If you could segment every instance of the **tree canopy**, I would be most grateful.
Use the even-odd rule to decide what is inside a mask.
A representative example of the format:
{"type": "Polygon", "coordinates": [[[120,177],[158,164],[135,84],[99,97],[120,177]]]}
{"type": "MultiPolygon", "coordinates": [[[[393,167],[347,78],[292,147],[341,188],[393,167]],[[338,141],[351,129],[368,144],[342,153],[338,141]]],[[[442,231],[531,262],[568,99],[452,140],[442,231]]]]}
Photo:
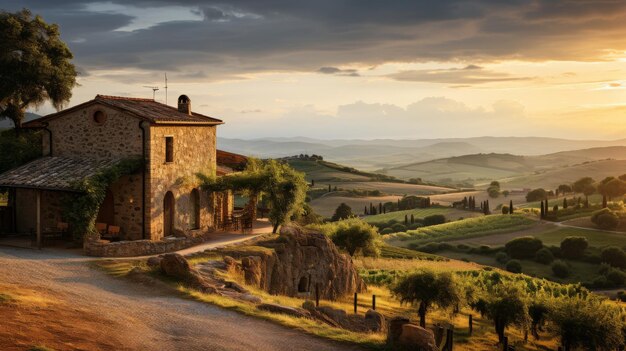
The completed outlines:
{"type": "Polygon", "coordinates": [[[27,108],[37,106],[49,100],[56,109],[60,109],[72,97],[72,90],[76,83],[77,72],[71,61],[73,56],[66,44],[61,40],[58,26],[54,24],[48,24],[39,16],[33,16],[29,10],[25,9],[15,13],[0,12],[0,79],[0,118],[8,118],[13,121],[16,128],[20,128],[27,108]]]}

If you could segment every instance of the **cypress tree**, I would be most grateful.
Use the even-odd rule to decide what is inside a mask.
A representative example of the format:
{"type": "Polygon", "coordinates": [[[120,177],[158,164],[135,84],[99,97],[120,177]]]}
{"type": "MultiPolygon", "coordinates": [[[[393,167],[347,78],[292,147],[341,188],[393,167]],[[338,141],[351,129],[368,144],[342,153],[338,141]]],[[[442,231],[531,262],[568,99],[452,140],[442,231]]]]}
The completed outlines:
{"type": "Polygon", "coordinates": [[[368,210],[367,206],[365,206],[364,211],[364,215],[368,215],[368,210]]]}
{"type": "Polygon", "coordinates": [[[542,201],[541,200],[540,216],[540,217],[542,220],[545,216],[544,202],[542,201]]]}
{"type": "Polygon", "coordinates": [[[411,213],[410,222],[412,224],[416,223],[415,222],[414,219],[414,215],[412,214],[411,213]]]}
{"type": "Polygon", "coordinates": [[[513,214],[514,212],[512,200],[510,200],[509,209],[509,214],[513,214]]]}
{"type": "Polygon", "coordinates": [[[370,205],[370,214],[374,214],[374,208],[372,203],[370,203],[369,207],[370,205]]]}
{"type": "Polygon", "coordinates": [[[379,203],[378,209],[379,207],[379,213],[380,213],[384,212],[382,210],[382,203],[379,203]]]}
{"type": "Polygon", "coordinates": [[[328,188],[328,192],[329,192],[333,191],[331,190],[331,186],[329,183],[328,188]]]}
{"type": "Polygon", "coordinates": [[[408,225],[408,215],[405,214],[404,220],[404,224],[407,225],[408,225]]]}
{"type": "Polygon", "coordinates": [[[401,210],[401,205],[400,200],[398,197],[397,204],[397,209],[398,211],[401,210]]]}
{"type": "Polygon", "coordinates": [[[314,187],[315,186],[315,182],[313,178],[311,181],[311,187],[314,187]]]}
{"type": "Polygon", "coordinates": [[[384,205],[382,208],[382,213],[385,214],[386,212],[386,208],[384,205]]]}
{"type": "Polygon", "coordinates": [[[566,209],[568,208],[568,204],[566,196],[563,200],[563,208],[566,209]]]}

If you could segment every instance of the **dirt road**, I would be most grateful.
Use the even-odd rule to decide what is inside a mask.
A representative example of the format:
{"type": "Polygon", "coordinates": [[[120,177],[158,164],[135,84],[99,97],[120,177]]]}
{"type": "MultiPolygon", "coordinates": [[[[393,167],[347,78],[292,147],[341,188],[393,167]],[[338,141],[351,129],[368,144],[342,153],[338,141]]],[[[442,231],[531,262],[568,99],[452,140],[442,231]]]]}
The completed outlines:
{"type": "Polygon", "coordinates": [[[89,259],[69,252],[57,251],[40,251],[0,247],[0,293],[24,294],[24,304],[14,304],[0,303],[0,350],[24,350],[33,345],[43,345],[59,350],[215,350],[360,350],[357,348],[335,343],[311,336],[265,321],[249,317],[213,306],[172,296],[160,290],[109,276],[91,267],[89,259]]]}

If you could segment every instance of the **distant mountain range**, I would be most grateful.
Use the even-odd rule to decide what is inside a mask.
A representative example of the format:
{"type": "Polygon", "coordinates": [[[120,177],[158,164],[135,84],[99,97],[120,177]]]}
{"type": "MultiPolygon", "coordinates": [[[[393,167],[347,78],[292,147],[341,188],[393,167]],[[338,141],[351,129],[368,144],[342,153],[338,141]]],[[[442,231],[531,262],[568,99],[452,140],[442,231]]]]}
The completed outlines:
{"type": "Polygon", "coordinates": [[[321,155],[327,160],[366,170],[375,170],[393,168],[415,163],[471,154],[486,154],[493,153],[526,156],[546,155],[560,152],[614,146],[626,146],[626,139],[608,141],[598,140],[574,140],[539,137],[475,137],[469,138],[399,140],[386,139],[368,140],[325,140],[306,138],[263,138],[250,140],[218,138],[218,148],[228,151],[264,158],[269,157],[282,157],[300,154],[314,154],[321,155]]]}

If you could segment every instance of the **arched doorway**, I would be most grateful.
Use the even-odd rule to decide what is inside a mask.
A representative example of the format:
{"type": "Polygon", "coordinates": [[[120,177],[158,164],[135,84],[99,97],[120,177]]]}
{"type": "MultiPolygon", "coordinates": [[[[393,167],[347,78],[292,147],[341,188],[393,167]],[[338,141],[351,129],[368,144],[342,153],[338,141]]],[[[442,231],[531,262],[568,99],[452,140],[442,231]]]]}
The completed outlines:
{"type": "Polygon", "coordinates": [[[115,215],[114,204],[114,196],[110,189],[107,189],[104,200],[100,206],[96,221],[98,223],[104,223],[110,225],[114,225],[115,223],[114,219],[115,215]]]}
{"type": "Polygon", "coordinates": [[[164,236],[170,236],[174,234],[175,202],[174,196],[170,190],[165,195],[164,200],[163,211],[164,219],[163,224],[164,222],[164,236]]]}
{"type": "Polygon", "coordinates": [[[191,216],[190,225],[191,229],[200,229],[200,195],[198,189],[193,189],[190,196],[190,204],[191,216]]]}

